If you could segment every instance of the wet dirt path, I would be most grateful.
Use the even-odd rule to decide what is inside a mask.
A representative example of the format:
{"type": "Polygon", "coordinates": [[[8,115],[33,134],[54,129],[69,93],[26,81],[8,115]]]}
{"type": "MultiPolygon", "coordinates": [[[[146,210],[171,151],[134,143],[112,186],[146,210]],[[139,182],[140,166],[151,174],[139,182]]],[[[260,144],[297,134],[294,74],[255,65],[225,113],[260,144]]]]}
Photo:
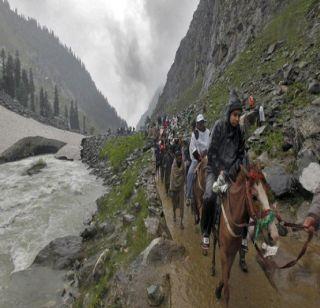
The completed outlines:
{"type": "MultiPolygon", "coordinates": [[[[278,293],[272,286],[256,261],[254,247],[250,245],[247,259],[249,274],[242,273],[238,265],[238,255],[233,266],[230,281],[230,307],[257,307],[261,308],[282,307],[320,307],[320,245],[311,245],[310,250],[303,262],[291,270],[286,270],[276,273],[276,281],[279,289],[278,293]]],[[[180,230],[178,222],[174,224],[172,216],[172,206],[171,199],[166,196],[163,185],[158,183],[158,189],[163,205],[167,223],[173,238],[177,243],[186,246],[187,256],[183,262],[173,263],[170,268],[171,286],[171,303],[173,308],[223,307],[222,302],[215,299],[214,290],[219,280],[221,272],[220,268],[219,251],[217,251],[217,273],[215,277],[210,276],[212,250],[207,257],[201,255],[200,244],[200,231],[199,226],[195,226],[190,208],[185,208],[184,230],[180,230]]],[[[292,244],[292,239],[286,239],[280,244],[288,250],[287,246],[292,244]]],[[[302,243],[293,248],[293,255],[297,254],[302,243]]]]}

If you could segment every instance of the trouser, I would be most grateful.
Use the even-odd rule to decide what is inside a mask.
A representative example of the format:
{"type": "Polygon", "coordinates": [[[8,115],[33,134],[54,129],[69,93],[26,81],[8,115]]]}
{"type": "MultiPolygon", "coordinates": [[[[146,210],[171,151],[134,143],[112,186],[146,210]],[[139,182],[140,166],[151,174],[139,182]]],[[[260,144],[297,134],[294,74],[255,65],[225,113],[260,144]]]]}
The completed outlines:
{"type": "Polygon", "coordinates": [[[193,197],[193,190],[194,174],[196,168],[198,164],[198,161],[192,160],[191,164],[188,171],[187,178],[187,197],[188,199],[192,199],[193,197]]]}
{"type": "Polygon", "coordinates": [[[173,210],[174,216],[175,214],[177,209],[179,208],[180,210],[180,217],[182,221],[184,214],[184,191],[183,187],[178,191],[174,191],[172,196],[173,210]]]}
{"type": "Polygon", "coordinates": [[[210,235],[213,224],[217,205],[217,196],[212,190],[213,183],[216,181],[216,177],[211,173],[207,172],[206,183],[205,192],[203,198],[204,202],[203,203],[201,219],[201,231],[204,237],[209,237],[210,235]]]}

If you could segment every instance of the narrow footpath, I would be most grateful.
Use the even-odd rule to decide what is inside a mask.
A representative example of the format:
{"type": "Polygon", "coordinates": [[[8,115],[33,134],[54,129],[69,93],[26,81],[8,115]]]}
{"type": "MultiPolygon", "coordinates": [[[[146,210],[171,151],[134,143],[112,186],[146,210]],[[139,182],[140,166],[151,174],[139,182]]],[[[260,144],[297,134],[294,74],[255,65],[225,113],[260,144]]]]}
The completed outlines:
{"type": "MultiPolygon", "coordinates": [[[[158,182],[158,191],[162,201],[167,224],[174,240],[177,244],[186,246],[187,256],[184,262],[177,263],[173,263],[170,269],[171,285],[171,303],[173,308],[188,307],[192,308],[223,307],[222,303],[214,298],[214,290],[220,278],[220,267],[219,252],[217,249],[217,273],[215,277],[211,277],[211,262],[212,250],[207,258],[201,254],[200,245],[200,231],[199,226],[195,226],[190,207],[185,209],[184,226],[185,230],[180,230],[179,223],[173,223],[172,204],[171,199],[166,196],[164,186],[158,182]]],[[[301,278],[307,269],[299,264],[296,269],[282,271],[280,275],[282,277],[277,277],[281,283],[281,290],[278,292],[272,287],[264,273],[255,259],[255,252],[253,246],[250,245],[247,260],[249,269],[249,273],[242,273],[238,265],[238,255],[232,269],[230,284],[230,307],[245,308],[256,307],[262,308],[281,307],[319,307],[320,301],[319,287],[320,283],[320,272],[318,268],[313,269],[314,275],[309,274],[302,278],[303,282],[300,284],[301,278]],[[287,283],[288,279],[294,279],[293,283],[287,283]],[[294,271],[293,278],[289,275],[294,271]]],[[[310,247],[311,252],[306,257],[305,263],[319,263],[319,246],[310,247]]],[[[297,244],[296,251],[299,248],[301,244],[297,244]]],[[[286,246],[287,238],[282,245],[286,246]]],[[[292,238],[289,243],[292,244],[292,238]]]]}

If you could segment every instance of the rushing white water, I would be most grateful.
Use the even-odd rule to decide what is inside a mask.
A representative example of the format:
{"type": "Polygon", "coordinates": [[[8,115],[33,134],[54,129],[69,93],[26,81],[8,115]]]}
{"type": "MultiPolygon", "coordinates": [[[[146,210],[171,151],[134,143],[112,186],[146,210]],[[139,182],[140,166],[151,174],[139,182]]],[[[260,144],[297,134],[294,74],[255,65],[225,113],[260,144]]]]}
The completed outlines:
{"type": "MultiPolygon", "coordinates": [[[[11,259],[12,265],[10,270],[19,271],[25,269],[31,265],[38,252],[54,239],[68,235],[78,235],[83,227],[83,220],[93,213],[96,208],[95,200],[103,194],[104,189],[101,182],[92,175],[80,161],[60,161],[49,155],[30,158],[17,162],[0,165],[0,247],[1,255],[11,259]],[[41,157],[47,163],[47,167],[38,174],[31,176],[21,174],[41,157]]],[[[4,264],[0,262],[0,273],[6,272],[9,268],[1,268],[4,264]]]]}

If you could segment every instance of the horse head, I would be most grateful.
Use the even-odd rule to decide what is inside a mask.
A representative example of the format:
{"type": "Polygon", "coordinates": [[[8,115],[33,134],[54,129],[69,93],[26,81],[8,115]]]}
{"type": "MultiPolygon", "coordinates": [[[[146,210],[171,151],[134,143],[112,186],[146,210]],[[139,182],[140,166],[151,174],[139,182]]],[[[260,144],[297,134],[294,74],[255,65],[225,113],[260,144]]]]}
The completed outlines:
{"type": "MultiPolygon", "coordinates": [[[[251,211],[255,212],[250,215],[254,216],[260,219],[265,217],[269,215],[272,211],[269,201],[268,194],[268,186],[265,178],[262,172],[260,167],[256,165],[251,165],[249,169],[246,173],[247,183],[248,181],[249,196],[251,204],[253,205],[251,211]]],[[[268,225],[269,234],[274,242],[278,242],[279,236],[278,231],[276,226],[274,220],[268,225]]]]}

